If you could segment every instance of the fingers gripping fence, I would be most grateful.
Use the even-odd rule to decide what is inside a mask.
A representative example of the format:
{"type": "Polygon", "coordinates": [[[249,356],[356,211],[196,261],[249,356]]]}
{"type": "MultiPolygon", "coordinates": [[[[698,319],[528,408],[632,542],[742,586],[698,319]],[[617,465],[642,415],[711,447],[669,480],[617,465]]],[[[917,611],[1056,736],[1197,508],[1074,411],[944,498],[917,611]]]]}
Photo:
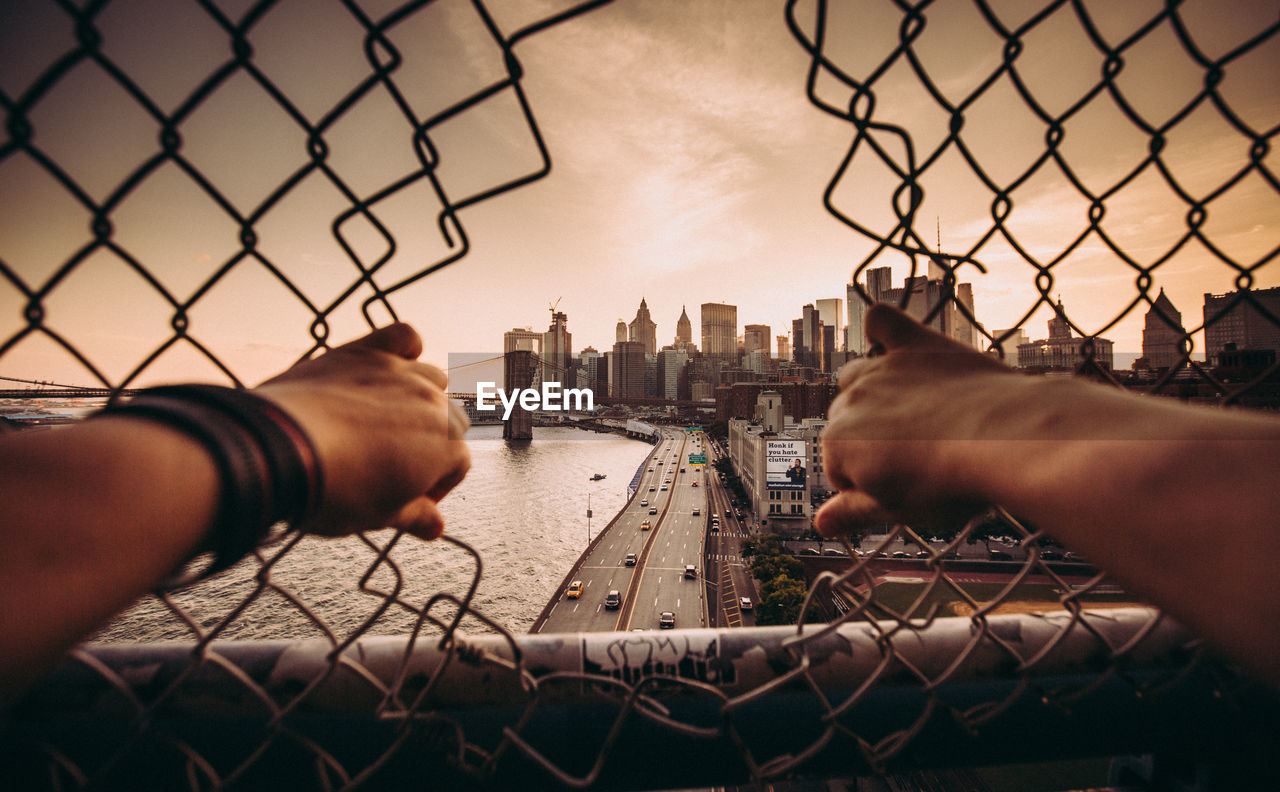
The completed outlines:
{"type": "MultiPolygon", "coordinates": [[[[143,606],[171,626],[161,642],[85,645],[1,721],[0,772],[18,788],[511,787],[659,788],[803,776],[846,777],[879,772],[1163,750],[1215,750],[1276,719],[1271,698],[1221,664],[1159,612],[1132,602],[1090,566],[1050,557],[1044,538],[1003,513],[976,520],[941,544],[897,526],[867,555],[809,562],[810,586],[798,627],[518,636],[473,606],[482,560],[461,541],[444,541],[475,568],[467,591],[418,596],[401,537],[361,536],[348,562],[370,607],[349,631],[332,627],[324,612],[332,593],[306,587],[307,539],[285,536],[227,575],[143,606]],[[1025,560],[1003,562],[994,592],[974,584],[985,575],[952,558],[956,549],[1003,532],[1025,552],[1025,560]],[[269,624],[266,641],[250,629],[265,609],[299,615],[304,629],[269,624]],[[929,549],[911,561],[883,560],[875,554],[908,540],[929,549]],[[1053,591],[1051,602],[1023,609],[1031,587],[1053,591]],[[893,588],[905,571],[920,583],[903,599],[893,588]],[[209,608],[202,597],[234,599],[231,608],[209,608]]],[[[126,389],[174,347],[189,346],[234,382],[238,377],[200,334],[197,306],[245,268],[265,272],[306,315],[312,353],[327,345],[331,320],[355,304],[367,324],[389,315],[394,294],[468,253],[462,210],[548,174],[551,161],[521,85],[520,41],[604,3],[582,3],[504,34],[483,2],[468,5],[500,54],[501,75],[459,98],[422,111],[401,85],[409,52],[396,34],[435,3],[339,4],[362,43],[368,72],[329,106],[303,105],[261,68],[253,42],[281,3],[247,3],[237,20],[214,1],[193,4],[232,53],[177,101],[150,96],[144,79],[114,57],[98,26],[119,3],[52,4],[72,43],[19,91],[0,93],[7,119],[0,163],[32,168],[88,215],[91,235],[45,271],[0,251],[0,273],[21,302],[21,325],[2,342],[0,357],[37,337],[49,340],[112,392],[126,389]],[[248,207],[186,151],[186,129],[230,81],[246,79],[298,128],[306,159],[248,207]],[[159,143],[110,186],[89,185],[42,143],[42,103],[85,66],[96,69],[159,128],[159,143]],[[50,320],[49,305],[105,251],[123,263],[168,305],[171,333],[116,379],[50,320]],[[117,232],[131,199],[170,166],[229,219],[239,247],[182,290],[168,284],[162,265],[132,251],[117,232]],[[456,193],[440,174],[449,162],[434,134],[501,97],[514,98],[539,164],[526,172],[456,193]],[[351,266],[350,280],[320,299],[267,249],[259,230],[314,178],[342,197],[328,229],[351,266]],[[389,101],[411,147],[413,167],[374,185],[335,166],[329,137],[370,101],[389,101]],[[422,185],[443,249],[406,273],[398,269],[407,230],[394,226],[391,205],[422,185]]],[[[1276,317],[1248,291],[1274,249],[1249,262],[1232,259],[1205,229],[1216,202],[1250,177],[1280,193],[1267,159],[1275,130],[1250,127],[1218,88],[1225,70],[1276,39],[1277,23],[1217,59],[1203,55],[1172,2],[1118,46],[1105,42],[1082,3],[1055,2],[1012,29],[983,1],[973,5],[1000,42],[1000,64],[962,101],[949,100],[912,48],[934,4],[897,5],[901,26],[886,58],[856,77],[827,50],[833,5],[790,3],[785,22],[812,59],[807,91],[817,107],[853,125],[854,139],[824,198],[832,214],[874,244],[854,278],[892,253],[928,257],[944,270],[947,297],[929,310],[934,317],[950,305],[976,324],[971,308],[954,294],[962,266],[982,270],[983,245],[1001,237],[1021,255],[1038,298],[1017,325],[1051,299],[1056,276],[1086,240],[1098,240],[1134,270],[1135,295],[1124,311],[1091,335],[1066,315],[1089,362],[1094,339],[1146,303],[1158,269],[1188,245],[1200,244],[1237,274],[1238,297],[1275,324],[1276,317]],[[1060,113],[1047,110],[1017,76],[1024,40],[1051,16],[1070,11],[1103,56],[1102,78],[1060,113]],[[969,249],[942,256],[918,230],[925,178],[947,150],[957,150],[992,196],[991,225],[969,249]],[[1205,74],[1205,89],[1163,125],[1152,125],[1130,106],[1120,80],[1126,53],[1158,28],[1167,28],[1205,74]],[[1002,77],[1045,127],[1045,149],[1023,173],[997,179],[966,143],[965,112],[1002,77]],[[1147,157],[1103,190],[1076,176],[1062,146],[1071,117],[1103,94],[1149,139],[1147,157]],[[1186,208],[1186,228],[1153,259],[1141,261],[1106,233],[1106,201],[1149,172],[1158,172],[1186,208]],[[1248,163],[1200,193],[1182,187],[1168,166],[1165,139],[1198,106],[1212,107],[1249,143],[1248,163]],[[1064,248],[1046,257],[1020,246],[1011,226],[1020,187],[1050,165],[1060,169],[1088,203],[1082,228],[1064,248]],[[875,114],[878,82],[895,63],[905,63],[947,116],[947,132],[934,151],[917,153],[909,130],[875,114]],[[900,182],[889,194],[893,229],[880,232],[841,209],[839,187],[864,156],[882,161],[900,182]],[[847,102],[834,104],[822,86],[843,85],[847,102]]],[[[1275,365],[1245,382],[1227,382],[1189,357],[1198,328],[1182,332],[1182,357],[1231,401],[1263,386],[1275,365]]],[[[999,349],[1012,336],[981,331],[999,349]]],[[[1156,387],[1173,385],[1173,367],[1156,387]]]]}

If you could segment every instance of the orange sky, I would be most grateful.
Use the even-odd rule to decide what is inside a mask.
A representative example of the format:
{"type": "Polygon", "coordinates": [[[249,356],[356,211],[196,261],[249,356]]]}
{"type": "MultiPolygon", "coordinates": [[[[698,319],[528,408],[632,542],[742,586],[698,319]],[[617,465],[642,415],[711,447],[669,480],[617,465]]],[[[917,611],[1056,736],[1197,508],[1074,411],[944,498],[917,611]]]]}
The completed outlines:
{"type": "MultiPolygon", "coordinates": [[[[568,314],[575,347],[610,345],[617,318],[631,319],[643,295],[666,343],[685,304],[696,326],[701,302],[736,303],[740,324],[761,322],[784,334],[805,303],[838,296],[874,245],[825,211],[821,196],[853,140],[853,126],[815,108],[804,96],[809,57],[786,29],[782,2],[619,0],[612,5],[527,39],[518,48],[526,93],[555,164],[547,178],[467,208],[457,215],[471,249],[460,261],[391,295],[391,303],[427,337],[427,358],[443,365],[448,353],[500,349],[502,332],[516,325],[545,329],[551,301],[568,314]]],[[[256,219],[256,250],[316,306],[328,306],[355,280],[356,270],[330,229],[350,204],[341,187],[365,199],[421,167],[411,130],[386,90],[375,89],[323,131],[334,180],[315,170],[265,212],[263,201],[309,161],[304,132],[251,76],[240,69],[179,121],[180,154],[237,212],[256,219]]],[[[113,382],[125,377],[167,339],[174,309],[125,257],[93,243],[90,212],[31,155],[0,148],[0,259],[17,280],[0,278],[0,340],[25,328],[23,292],[58,281],[42,304],[47,327],[71,342],[113,382]]],[[[312,312],[256,258],[244,258],[238,224],[177,164],[168,162],[146,173],[110,210],[111,241],[182,303],[223,266],[232,266],[189,315],[192,336],[250,383],[289,363],[308,345],[312,312]]],[[[1154,129],[1168,124],[1203,91],[1206,76],[1164,21],[1126,51],[1113,94],[1104,92],[1066,119],[1060,151],[1085,188],[1103,194],[1148,157],[1151,139],[1118,111],[1121,100],[1154,129]]],[[[1280,245],[1280,192],[1250,165],[1250,139],[1205,100],[1168,130],[1160,161],[1189,196],[1203,201],[1243,170],[1240,181],[1210,201],[1201,232],[1212,245],[1255,272],[1255,287],[1280,285],[1271,253],[1280,245]]],[[[103,203],[159,151],[159,123],[97,64],[83,61],[65,74],[27,110],[34,146],[69,175],[91,203],[103,203]]],[[[915,230],[932,247],[939,225],[943,253],[974,256],[988,271],[961,270],[974,285],[978,317],[991,330],[1011,326],[1036,305],[1035,269],[999,235],[974,248],[991,227],[992,196],[952,144],[924,172],[915,230]]],[[[116,0],[96,19],[104,57],[131,77],[162,114],[173,114],[231,52],[226,34],[196,5],[158,0],[116,0]]],[[[369,74],[361,27],[341,4],[284,0],[252,26],[253,64],[315,125],[369,74]]],[[[1150,293],[1165,287],[1190,328],[1200,323],[1202,293],[1231,291],[1236,273],[1196,239],[1169,253],[1187,232],[1187,203],[1150,164],[1107,200],[1102,230],[1143,267],[1158,261],[1150,293]]],[[[412,113],[423,119],[503,75],[504,66],[471,3],[441,0],[387,30],[403,58],[393,80],[412,113]]],[[[537,155],[510,90],[431,130],[442,188],[455,201],[538,168],[537,155]]],[[[968,0],[932,3],[912,51],[947,101],[958,105],[1000,67],[1003,43],[968,0]]],[[[1049,115],[1060,115],[1096,85],[1104,63],[1072,6],[1065,3],[1021,39],[1016,72],[1049,115]]],[[[961,138],[994,182],[1008,187],[1045,151],[1045,123],[1030,112],[1006,75],[966,106],[961,138]]],[[[1088,227],[1088,202],[1051,161],[1017,185],[1006,227],[1031,258],[1050,263],[1088,227]]],[[[1092,233],[1054,268],[1051,292],[1086,331],[1101,329],[1134,300],[1136,272],[1092,233]]],[[[11,104],[74,45],[73,27],[53,3],[27,3],[0,9],[0,90],[11,104]]],[[[424,179],[374,204],[373,214],[395,239],[394,253],[375,278],[384,289],[452,253],[436,222],[440,201],[424,179]]],[[[826,29],[827,56],[853,78],[864,81],[898,46],[902,12],[884,1],[833,4],[826,29]]],[[[872,121],[909,130],[918,165],[940,147],[950,120],[901,56],[876,81],[872,121]]],[[[1274,130],[1280,119],[1272,82],[1280,69],[1280,36],[1227,63],[1217,96],[1246,130],[1274,130]]],[[[895,176],[864,140],[831,197],[836,209],[879,235],[893,230],[895,176]]],[[[1220,58],[1278,21],[1272,2],[1211,3],[1183,3],[1178,14],[1206,58],[1220,58]]],[[[0,375],[91,382],[92,376],[51,340],[33,334],[0,358],[0,375]]],[[[1083,2],[1098,36],[1117,47],[1164,6],[1159,2],[1083,2]]],[[[142,379],[222,376],[192,345],[178,344],[149,368],[142,379]]],[[[391,251],[381,233],[358,216],[340,228],[353,253],[367,263],[391,251]]],[[[566,4],[549,2],[493,2],[494,22],[507,33],[566,4]]],[[[331,337],[347,339],[362,329],[362,286],[332,314],[331,337]]],[[[1138,351],[1142,308],[1104,332],[1122,350],[1138,351]]],[[[1001,23],[1013,29],[1030,16],[1026,2],[991,3],[1001,23]]],[[[817,83],[820,100],[847,109],[851,89],[827,77],[817,83]]],[[[899,166],[906,156],[893,134],[871,136],[899,166]]],[[[891,253],[869,263],[907,274],[906,257],[891,253]]],[[[1027,333],[1040,338],[1048,315],[1042,308],[1027,321],[1027,333]]],[[[359,2],[377,20],[400,4],[359,2]]],[[[799,3],[797,18],[812,32],[813,3],[799,3]]],[[[223,2],[228,19],[240,19],[248,2],[223,2]]],[[[1275,174],[1274,149],[1260,163],[1275,174]]]]}

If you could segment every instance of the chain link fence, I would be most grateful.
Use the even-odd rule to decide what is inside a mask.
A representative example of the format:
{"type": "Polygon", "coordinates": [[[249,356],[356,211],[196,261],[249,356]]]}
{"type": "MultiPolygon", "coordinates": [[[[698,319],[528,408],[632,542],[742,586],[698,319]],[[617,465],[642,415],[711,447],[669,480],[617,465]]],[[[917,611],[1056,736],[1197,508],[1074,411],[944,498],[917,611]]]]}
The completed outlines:
{"type": "MultiPolygon", "coordinates": [[[[447,536],[440,547],[471,565],[470,585],[459,592],[423,590],[399,536],[361,536],[333,554],[365,607],[347,627],[334,627],[325,610],[338,593],[309,588],[309,539],[285,535],[218,579],[142,602],[107,637],[148,637],[145,643],[88,643],[1,720],[0,774],[18,788],[348,788],[385,786],[659,788],[805,777],[848,778],[875,773],[1126,753],[1177,752],[1209,756],[1274,733],[1274,697],[1214,658],[1170,621],[1001,512],[970,524],[945,543],[894,526],[865,557],[846,543],[843,557],[808,561],[811,584],[799,627],[518,636],[473,606],[483,562],[468,546],[447,536]],[[1024,559],[968,567],[953,556],[967,542],[996,535],[995,523],[1024,559]],[[921,549],[910,561],[878,555],[909,543],[921,549]]],[[[7,25],[66,42],[56,58],[10,70],[0,95],[6,117],[0,171],[12,231],[26,199],[64,213],[36,225],[45,244],[9,247],[15,235],[0,241],[0,287],[20,318],[0,344],[0,358],[36,341],[75,360],[101,385],[119,394],[174,354],[192,354],[235,383],[241,380],[201,329],[226,282],[258,277],[272,306],[305,327],[304,357],[324,347],[344,312],[372,326],[395,316],[395,293],[468,254],[463,210],[547,175],[552,163],[522,86],[519,42],[605,3],[566,5],[506,32],[486,3],[333,3],[311,13],[341,16],[341,30],[361,43],[362,75],[318,94],[294,88],[265,46],[299,3],[190,3],[178,77],[190,78],[208,41],[212,67],[185,82],[163,80],[165,51],[118,52],[109,33],[145,18],[145,3],[65,1],[6,6],[7,25]],[[139,359],[104,366],[96,339],[67,336],[54,320],[61,290],[79,290],[99,274],[129,272],[168,315],[167,328],[139,359]],[[448,182],[448,155],[437,142],[452,122],[505,101],[518,118],[535,165],[448,182]],[[236,241],[188,268],[172,264],[187,251],[159,250],[133,231],[132,202],[163,212],[157,183],[222,215],[213,230],[236,241]],[[351,266],[346,274],[319,282],[268,244],[276,217],[294,215],[293,196],[324,184],[330,209],[320,225],[351,266]],[[159,131],[124,163],[68,149],[77,134],[110,134],[112,120],[49,110],[70,85],[99,91],[159,131]],[[210,156],[193,145],[210,110],[230,113],[253,141],[252,111],[281,115],[295,125],[294,163],[272,182],[277,141],[256,139],[269,154],[210,156]],[[492,58],[472,85],[420,51],[468,52],[412,37],[443,8],[468,15],[492,58]],[[372,137],[360,114],[370,103],[390,108],[408,149],[393,173],[336,150],[349,125],[372,137]],[[224,179],[236,167],[260,177],[257,194],[224,179]]],[[[936,265],[946,290],[925,315],[956,311],[1007,358],[1019,327],[1046,305],[1076,332],[1081,368],[1097,370],[1096,340],[1131,313],[1154,305],[1157,275],[1194,245],[1232,272],[1238,292],[1200,326],[1175,328],[1180,359],[1147,385],[1174,393],[1188,369],[1219,399],[1245,402],[1275,378],[1275,357],[1236,377],[1191,354],[1207,329],[1245,310],[1280,328],[1273,304],[1252,294],[1277,246],[1243,259],[1213,237],[1208,220],[1244,186],[1266,207],[1280,194],[1270,148],[1276,131],[1234,108],[1223,77],[1273,62],[1280,24],[1275,17],[1226,50],[1210,55],[1175,1],[1158,8],[1117,43],[1100,29],[1085,3],[1049,2],[1012,25],[987,2],[975,1],[991,65],[962,97],[912,47],[949,4],[885,4],[893,33],[853,65],[832,54],[831,38],[859,22],[843,4],[787,2],[784,21],[812,60],[807,89],[815,106],[851,124],[854,138],[825,195],[829,211],[872,245],[853,273],[858,292],[866,272],[895,255],[936,265]],[[1071,19],[1098,54],[1101,78],[1051,110],[1019,75],[1035,31],[1071,19]],[[1098,328],[1074,320],[1054,299],[1055,284],[1085,243],[1100,243],[1130,269],[1135,287],[1124,309],[1098,328]],[[930,249],[925,183],[955,153],[990,194],[991,220],[965,250],[930,249]],[[1064,153],[1072,119],[1105,97],[1145,140],[1145,155],[1101,187],[1064,153]],[[996,86],[1010,87],[1043,130],[1043,147],[1022,171],[979,158],[965,115],[996,86]],[[1185,226],[1149,257],[1130,252],[1105,225],[1109,200],[1154,173],[1185,208],[1185,226]],[[1036,296],[1021,320],[1003,332],[983,329],[956,287],[969,270],[982,270],[994,239],[1013,249],[1036,296]],[[1138,110],[1123,75],[1130,54],[1157,37],[1203,72],[1203,89],[1157,124],[1138,110]],[[1087,207],[1063,247],[1047,255],[1020,244],[1014,228],[1021,192],[1051,167],[1073,186],[1087,207]],[[1169,149],[1174,130],[1200,112],[1216,112],[1249,151],[1245,164],[1192,187],[1183,183],[1169,149]],[[945,131],[927,151],[904,125],[878,111],[904,68],[941,112],[945,131]],[[888,231],[847,213],[842,188],[868,157],[891,173],[888,231]]],[[[337,58],[327,41],[313,41],[311,51],[337,58]]],[[[107,314],[133,332],[118,303],[107,314]]]]}

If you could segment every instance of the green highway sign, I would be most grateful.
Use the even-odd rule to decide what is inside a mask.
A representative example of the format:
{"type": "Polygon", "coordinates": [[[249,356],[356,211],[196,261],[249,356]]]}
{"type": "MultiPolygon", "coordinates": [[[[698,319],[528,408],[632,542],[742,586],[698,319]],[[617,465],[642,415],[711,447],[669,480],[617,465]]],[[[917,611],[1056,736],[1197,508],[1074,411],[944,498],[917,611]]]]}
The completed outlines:
{"type": "Polygon", "coordinates": [[[687,427],[686,430],[687,433],[694,433],[703,431],[703,426],[693,426],[691,427],[687,427]]]}
{"type": "Polygon", "coordinates": [[[706,465],[706,454],[689,454],[689,464],[694,465],[706,465]]]}

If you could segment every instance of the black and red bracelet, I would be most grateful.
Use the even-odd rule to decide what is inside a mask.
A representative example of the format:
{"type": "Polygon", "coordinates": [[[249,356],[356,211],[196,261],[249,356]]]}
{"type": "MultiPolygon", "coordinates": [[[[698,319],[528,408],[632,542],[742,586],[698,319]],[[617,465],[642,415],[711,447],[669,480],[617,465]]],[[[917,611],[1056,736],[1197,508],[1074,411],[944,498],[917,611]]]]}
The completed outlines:
{"type": "Polygon", "coordinates": [[[235,564],[266,538],[272,526],[282,522],[295,526],[315,511],[323,495],[323,473],[314,447],[302,427],[274,403],[248,391],[209,385],[180,385],[145,389],[126,402],[106,408],[100,415],[136,415],[179,429],[200,442],[212,454],[223,486],[214,522],[201,552],[213,552],[212,562],[198,572],[165,583],[168,589],[206,578],[235,564]]]}

